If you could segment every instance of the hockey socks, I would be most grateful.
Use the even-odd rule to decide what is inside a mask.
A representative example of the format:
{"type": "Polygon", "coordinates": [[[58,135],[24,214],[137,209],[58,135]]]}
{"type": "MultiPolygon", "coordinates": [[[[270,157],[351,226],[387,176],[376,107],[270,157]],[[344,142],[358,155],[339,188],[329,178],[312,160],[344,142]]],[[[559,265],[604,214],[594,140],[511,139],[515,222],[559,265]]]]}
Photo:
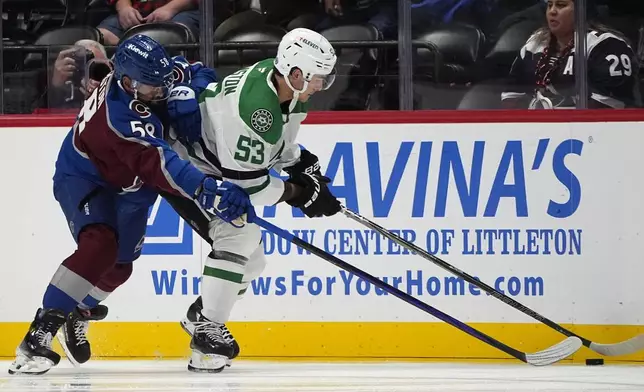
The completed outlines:
{"type": "Polygon", "coordinates": [[[79,308],[84,309],[91,309],[96,307],[101,302],[108,298],[110,294],[128,280],[132,273],[133,269],[132,262],[126,263],[117,263],[106,273],[102,277],[96,286],[92,288],[88,295],[83,300],[79,305],[79,308]]]}
{"type": "Polygon", "coordinates": [[[202,313],[206,318],[214,322],[221,323],[227,322],[240,290],[245,268],[247,261],[245,257],[225,251],[215,251],[213,250],[206,259],[202,281],[202,297],[204,306],[202,313]]]}
{"type": "Polygon", "coordinates": [[[62,311],[66,314],[70,313],[80,303],[84,301],[92,290],[100,281],[102,276],[113,267],[117,260],[118,245],[115,233],[111,228],[105,225],[91,225],[84,229],[78,236],[78,249],[66,259],[54,274],[45,292],[43,299],[43,308],[48,309],[57,309],[62,311]]]}
{"type": "Polygon", "coordinates": [[[238,299],[242,299],[252,281],[259,277],[265,269],[266,265],[266,259],[264,253],[264,248],[260,244],[254,252],[250,256],[245,269],[243,278],[237,296],[238,299]]]}

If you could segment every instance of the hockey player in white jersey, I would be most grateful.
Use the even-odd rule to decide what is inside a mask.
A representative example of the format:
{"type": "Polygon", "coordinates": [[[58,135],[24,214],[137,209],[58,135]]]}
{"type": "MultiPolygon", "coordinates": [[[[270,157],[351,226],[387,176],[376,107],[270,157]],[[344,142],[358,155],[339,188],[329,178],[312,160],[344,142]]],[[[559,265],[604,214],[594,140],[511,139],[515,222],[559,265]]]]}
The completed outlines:
{"type": "MultiPolygon", "coordinates": [[[[302,210],[309,217],[331,216],[340,211],[340,204],[327,187],[330,179],[322,176],[318,159],[314,154],[300,148],[294,141],[307,112],[307,102],[312,94],[329,88],[335,79],[336,54],[330,43],[322,35],[307,29],[295,29],[285,35],[279,46],[276,58],[264,60],[231,74],[218,83],[211,83],[198,98],[188,85],[176,86],[171,97],[174,128],[170,135],[172,148],[206,173],[222,178],[243,187],[256,207],[273,205],[283,201],[302,210]],[[286,181],[268,174],[270,169],[286,171],[290,176],[286,181]]],[[[261,244],[260,227],[251,223],[237,229],[216,218],[209,222],[179,200],[170,198],[170,202],[178,212],[212,243],[212,250],[205,263],[202,281],[202,295],[189,309],[187,318],[182,321],[183,328],[192,335],[193,352],[188,366],[191,371],[220,372],[239,352],[239,347],[225,325],[235,303],[245,292],[250,282],[261,274],[266,263],[261,244]]]]}

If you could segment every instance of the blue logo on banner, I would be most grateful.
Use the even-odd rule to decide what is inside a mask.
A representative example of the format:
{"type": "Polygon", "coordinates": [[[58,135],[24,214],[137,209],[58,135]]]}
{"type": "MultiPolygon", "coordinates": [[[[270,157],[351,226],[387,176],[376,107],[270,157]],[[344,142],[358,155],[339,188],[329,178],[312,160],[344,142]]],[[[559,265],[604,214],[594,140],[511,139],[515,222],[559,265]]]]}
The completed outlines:
{"type": "Polygon", "coordinates": [[[147,255],[188,255],[193,253],[193,230],[174,210],[165,200],[159,197],[150,211],[148,217],[145,242],[142,250],[142,254],[147,255]]]}

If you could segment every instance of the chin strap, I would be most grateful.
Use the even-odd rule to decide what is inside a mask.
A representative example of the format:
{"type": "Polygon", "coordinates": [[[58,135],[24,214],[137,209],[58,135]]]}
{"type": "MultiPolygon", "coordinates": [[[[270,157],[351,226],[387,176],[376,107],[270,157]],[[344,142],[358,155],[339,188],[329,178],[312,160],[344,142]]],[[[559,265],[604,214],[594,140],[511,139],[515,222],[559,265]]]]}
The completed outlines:
{"type": "Polygon", "coordinates": [[[293,92],[294,93],[293,98],[290,105],[289,112],[293,110],[295,105],[298,101],[299,95],[305,91],[308,87],[308,81],[304,80],[304,84],[302,89],[300,90],[295,89],[292,85],[288,76],[284,76],[284,79],[287,85],[293,92]]]}

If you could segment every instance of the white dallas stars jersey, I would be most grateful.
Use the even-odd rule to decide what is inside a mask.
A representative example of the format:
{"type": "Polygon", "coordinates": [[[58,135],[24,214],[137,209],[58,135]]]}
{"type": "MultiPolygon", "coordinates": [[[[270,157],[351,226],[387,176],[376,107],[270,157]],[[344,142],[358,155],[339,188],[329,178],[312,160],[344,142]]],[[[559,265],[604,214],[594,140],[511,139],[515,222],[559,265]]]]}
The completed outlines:
{"type": "Polygon", "coordinates": [[[202,139],[197,143],[187,146],[175,141],[172,147],[206,174],[211,174],[239,185],[249,193],[253,206],[274,205],[284,193],[284,184],[282,180],[269,175],[269,169],[274,168],[279,172],[283,168],[294,164],[299,160],[300,150],[295,140],[301,124],[306,116],[306,104],[295,101],[280,105],[276,89],[273,83],[273,59],[267,59],[229,75],[220,82],[210,84],[199,98],[202,118],[202,139]]]}
{"type": "MultiPolygon", "coordinates": [[[[576,107],[575,86],[574,48],[567,50],[563,57],[558,57],[554,46],[550,47],[536,33],[528,40],[513,64],[510,76],[512,85],[502,95],[502,100],[518,100],[519,107],[530,108],[572,108],[576,107]],[[540,64],[543,64],[543,71],[549,71],[549,82],[543,92],[536,94],[537,83],[543,73],[538,70],[540,64]],[[541,60],[545,53],[549,53],[548,59],[541,60]]],[[[589,107],[594,108],[621,108],[638,106],[638,100],[636,95],[638,70],[632,48],[621,38],[610,32],[589,31],[587,35],[587,56],[589,87],[589,107]]]]}

